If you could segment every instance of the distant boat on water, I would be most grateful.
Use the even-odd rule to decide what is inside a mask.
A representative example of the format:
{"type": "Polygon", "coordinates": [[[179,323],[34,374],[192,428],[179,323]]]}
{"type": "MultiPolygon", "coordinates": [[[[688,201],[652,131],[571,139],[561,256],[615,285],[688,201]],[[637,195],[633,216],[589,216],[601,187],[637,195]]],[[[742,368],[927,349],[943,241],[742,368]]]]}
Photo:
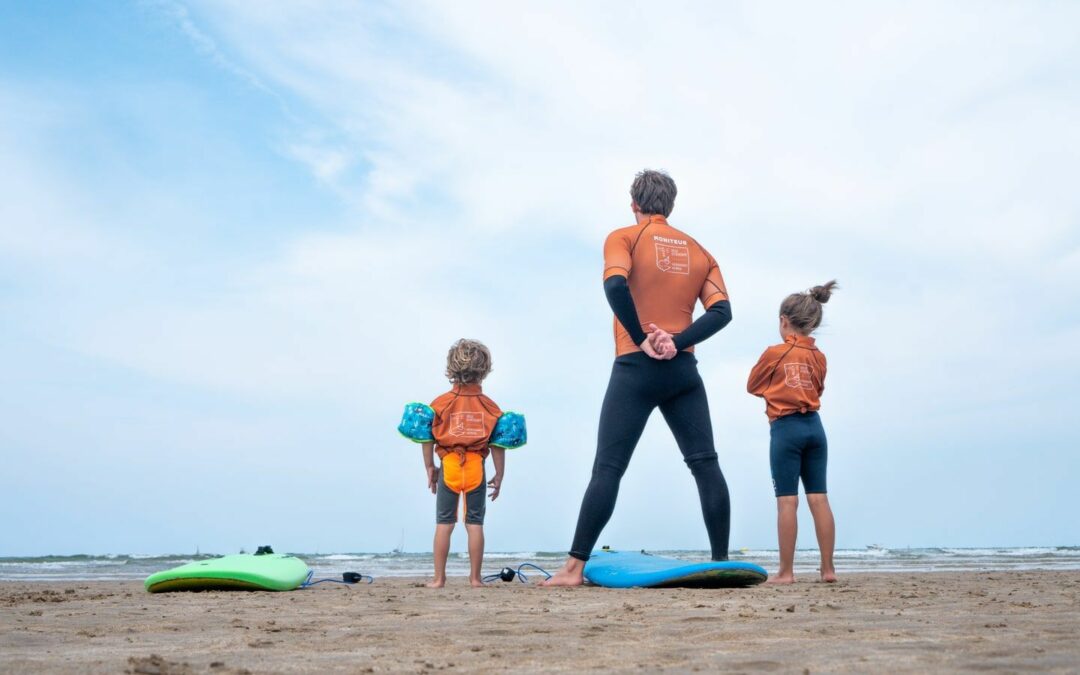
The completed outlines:
{"type": "Polygon", "coordinates": [[[885,547],[879,544],[871,544],[866,546],[867,550],[878,551],[882,551],[886,550],[885,547]]]}
{"type": "Polygon", "coordinates": [[[396,556],[401,555],[405,552],[403,551],[404,545],[404,530],[402,529],[400,538],[398,546],[393,549],[390,554],[396,556]]]}

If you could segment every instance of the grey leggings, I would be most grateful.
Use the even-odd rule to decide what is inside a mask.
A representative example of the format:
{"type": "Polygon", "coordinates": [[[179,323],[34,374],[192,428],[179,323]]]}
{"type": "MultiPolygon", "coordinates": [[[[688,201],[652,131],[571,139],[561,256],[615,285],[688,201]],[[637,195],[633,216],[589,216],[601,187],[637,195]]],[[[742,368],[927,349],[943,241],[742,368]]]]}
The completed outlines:
{"type": "MultiPolygon", "coordinates": [[[[459,494],[445,484],[441,467],[440,468],[437,481],[436,496],[436,524],[455,524],[458,518],[459,494]]],[[[486,467],[479,486],[465,494],[465,523],[483,525],[486,511],[486,467]]],[[[456,455],[448,455],[451,461],[455,461],[456,455]]]]}

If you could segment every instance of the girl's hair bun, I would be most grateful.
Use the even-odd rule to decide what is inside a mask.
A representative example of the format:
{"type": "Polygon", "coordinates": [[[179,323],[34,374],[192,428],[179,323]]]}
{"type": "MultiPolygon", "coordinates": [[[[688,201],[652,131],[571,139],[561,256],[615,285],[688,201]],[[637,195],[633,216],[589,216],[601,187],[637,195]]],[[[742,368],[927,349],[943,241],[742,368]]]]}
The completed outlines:
{"type": "Polygon", "coordinates": [[[810,289],[809,293],[814,299],[820,303],[827,303],[834,289],[838,287],[836,280],[832,280],[823,285],[816,286],[810,289]]]}
{"type": "Polygon", "coordinates": [[[787,318],[796,331],[807,336],[821,324],[823,312],[822,304],[828,301],[833,290],[838,287],[837,282],[833,280],[823,285],[814,287],[807,291],[789,295],[782,303],[780,309],[780,315],[787,318]]]}

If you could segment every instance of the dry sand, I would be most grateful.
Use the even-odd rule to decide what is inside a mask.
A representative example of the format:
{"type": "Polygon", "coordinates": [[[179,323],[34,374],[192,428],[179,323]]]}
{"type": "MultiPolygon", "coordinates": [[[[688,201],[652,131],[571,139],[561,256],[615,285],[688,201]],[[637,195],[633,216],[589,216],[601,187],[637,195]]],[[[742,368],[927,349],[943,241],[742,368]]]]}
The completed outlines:
{"type": "Polygon", "coordinates": [[[289,593],[208,592],[149,595],[133,582],[0,583],[0,672],[101,672],[164,673],[456,671],[617,669],[621,670],[694,670],[810,672],[831,671],[1080,671],[1080,572],[944,573],[849,575],[833,586],[805,581],[790,587],[761,587],[739,590],[612,590],[596,588],[546,590],[513,582],[473,591],[458,577],[440,592],[422,588],[419,580],[379,579],[375,584],[350,587],[328,584],[289,593]]]}

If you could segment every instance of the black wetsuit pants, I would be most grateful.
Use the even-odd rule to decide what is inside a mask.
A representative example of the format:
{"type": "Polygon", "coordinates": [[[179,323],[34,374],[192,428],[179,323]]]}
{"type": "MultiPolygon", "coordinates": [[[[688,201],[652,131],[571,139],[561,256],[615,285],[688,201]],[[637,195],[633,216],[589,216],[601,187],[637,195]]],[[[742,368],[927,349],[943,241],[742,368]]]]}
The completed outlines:
{"type": "Polygon", "coordinates": [[[730,519],[729,492],[715,451],[705,387],[697,369],[697,360],[691,352],[682,352],[669,361],[656,360],[641,352],[616,357],[601,413],[596,456],[590,482],[583,500],[570,555],[586,561],[614,510],[620,482],[652,411],[659,407],[696,482],[714,560],[727,560],[730,519]]]}

